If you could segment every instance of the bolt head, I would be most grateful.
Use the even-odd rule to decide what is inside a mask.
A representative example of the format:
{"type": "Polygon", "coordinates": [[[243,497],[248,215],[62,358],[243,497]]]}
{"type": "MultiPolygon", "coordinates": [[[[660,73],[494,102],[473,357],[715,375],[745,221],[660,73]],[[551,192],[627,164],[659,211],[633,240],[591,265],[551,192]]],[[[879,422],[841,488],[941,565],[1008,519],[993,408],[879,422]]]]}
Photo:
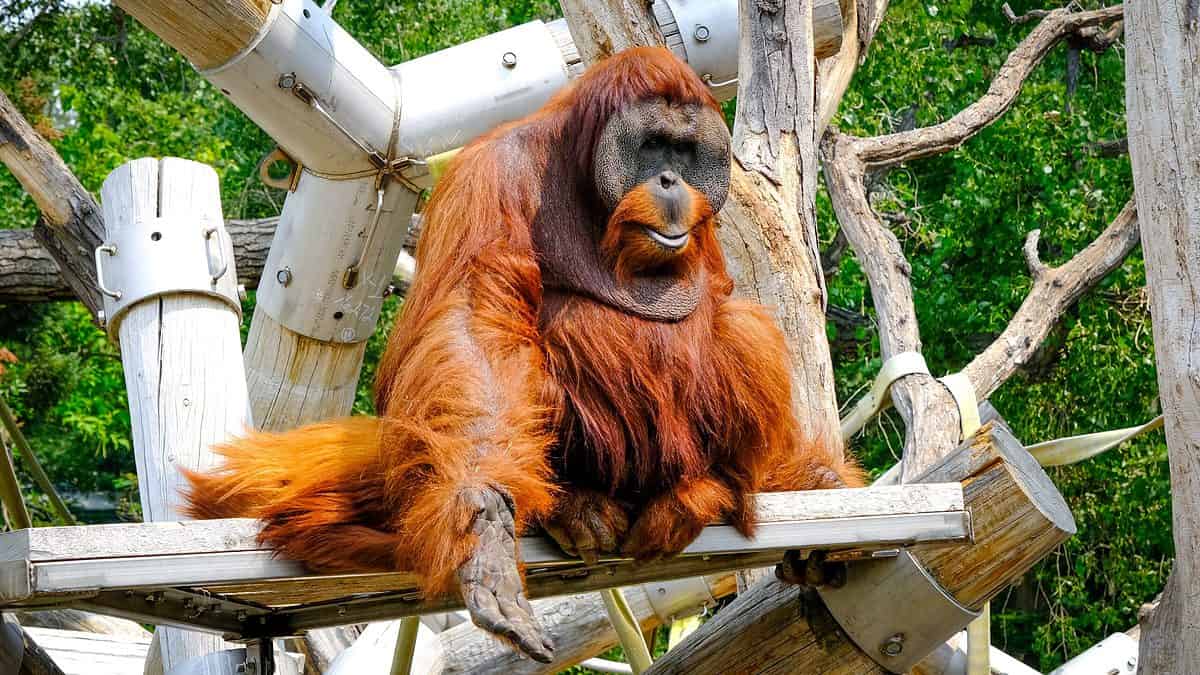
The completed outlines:
{"type": "Polygon", "coordinates": [[[885,656],[892,657],[898,656],[902,653],[904,638],[902,634],[896,634],[889,638],[880,646],[880,650],[885,656]]]}
{"type": "Polygon", "coordinates": [[[514,52],[510,51],[504,53],[502,57],[502,64],[507,68],[514,68],[517,64],[517,56],[514,52]]]}
{"type": "Polygon", "coordinates": [[[293,89],[296,83],[296,76],[294,72],[290,72],[281,75],[279,78],[278,83],[279,88],[284,89],[293,89]]]}
{"type": "Polygon", "coordinates": [[[706,42],[710,37],[710,29],[704,25],[698,25],[694,32],[694,38],[699,42],[706,42]]]}
{"type": "Polygon", "coordinates": [[[277,272],[276,277],[278,283],[285,287],[287,287],[291,283],[293,276],[290,268],[285,267],[277,272]]]}

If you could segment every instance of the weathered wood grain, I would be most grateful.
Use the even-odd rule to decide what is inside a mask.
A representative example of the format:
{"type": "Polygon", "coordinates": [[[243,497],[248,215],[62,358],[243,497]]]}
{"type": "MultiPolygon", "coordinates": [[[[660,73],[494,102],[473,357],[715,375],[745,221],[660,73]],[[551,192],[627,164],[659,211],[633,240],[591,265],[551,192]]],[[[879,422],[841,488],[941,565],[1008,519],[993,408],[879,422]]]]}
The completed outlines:
{"type": "Polygon", "coordinates": [[[35,132],[8,98],[0,91],[0,158],[34,200],[43,216],[33,230],[35,237],[58,264],[66,283],[94,315],[102,306],[100,294],[96,287],[96,273],[92,252],[103,241],[104,228],[98,204],[74,176],[48,142],[35,132]]]}
{"type": "Polygon", "coordinates": [[[259,33],[266,21],[273,4],[272,0],[117,0],[116,4],[181,53],[201,70],[217,67],[225,63],[245,48],[259,33]]]}
{"type": "Polygon", "coordinates": [[[1142,217],[1141,238],[1144,252],[1160,394],[1170,463],[1175,561],[1158,607],[1143,617],[1138,673],[1171,673],[1200,672],[1200,547],[1200,329],[1200,185],[1200,45],[1200,8],[1191,0],[1138,0],[1129,2],[1126,23],[1126,102],[1130,149],[1136,197],[1142,217]]]}
{"type": "MultiPolygon", "coordinates": [[[[185,480],[178,469],[209,470],[218,463],[209,446],[249,426],[245,378],[242,367],[238,316],[224,301],[193,294],[173,294],[141,301],[128,310],[118,328],[129,403],[143,515],[149,521],[178,520],[185,480]]],[[[107,233],[111,235],[144,219],[162,217],[164,228],[181,228],[199,218],[220,222],[221,208],[217,176],[210,167],[186,160],[145,158],[129,162],[114,170],[103,183],[102,195],[107,233]]],[[[165,628],[158,631],[165,669],[224,648],[220,637],[165,628]]]]}

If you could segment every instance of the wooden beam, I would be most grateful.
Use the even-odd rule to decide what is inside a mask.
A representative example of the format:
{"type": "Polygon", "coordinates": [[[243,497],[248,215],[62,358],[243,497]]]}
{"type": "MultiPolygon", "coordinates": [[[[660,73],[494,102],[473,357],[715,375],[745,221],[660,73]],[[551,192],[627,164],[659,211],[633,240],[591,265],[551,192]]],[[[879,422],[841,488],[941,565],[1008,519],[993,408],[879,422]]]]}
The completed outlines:
{"type": "Polygon", "coordinates": [[[0,622],[0,672],[13,675],[65,675],[54,661],[12,617],[6,614],[0,622]]]}
{"type": "Polygon", "coordinates": [[[224,64],[248,46],[262,30],[275,3],[270,0],[188,0],[184,2],[164,2],[160,0],[118,0],[116,4],[181,53],[200,69],[208,69],[224,64]]]}
{"type": "Polygon", "coordinates": [[[96,285],[96,273],[92,253],[103,240],[104,228],[98,204],[74,176],[48,142],[36,133],[8,98],[0,91],[0,158],[34,200],[43,216],[33,231],[36,239],[58,264],[63,278],[73,291],[94,315],[101,309],[101,297],[96,285]]]}

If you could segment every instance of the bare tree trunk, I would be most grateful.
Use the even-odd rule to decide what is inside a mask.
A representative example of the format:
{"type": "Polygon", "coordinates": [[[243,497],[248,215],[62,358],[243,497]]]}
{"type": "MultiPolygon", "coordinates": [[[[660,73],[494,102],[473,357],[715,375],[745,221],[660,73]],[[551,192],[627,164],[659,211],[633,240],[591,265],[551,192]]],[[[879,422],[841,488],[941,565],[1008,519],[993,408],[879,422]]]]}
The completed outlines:
{"type": "Polygon", "coordinates": [[[1139,673],[1200,673],[1200,526],[1200,161],[1200,35],[1197,31],[1197,7],[1194,0],[1132,0],[1126,13],[1127,51],[1126,95],[1130,148],[1136,195],[1142,217],[1141,229],[1154,335],[1159,387],[1170,459],[1175,557],[1172,573],[1157,608],[1143,618],[1139,673]]]}
{"type": "Polygon", "coordinates": [[[743,2],[740,11],[739,89],[733,136],[733,162],[730,198],[722,214],[718,234],[740,293],[776,310],[776,318],[787,337],[793,353],[793,391],[796,413],[814,437],[840,446],[832,367],[824,319],[825,290],[820,264],[815,218],[815,200],[817,178],[815,120],[815,66],[812,53],[811,2],[790,2],[777,5],[743,2]]]}

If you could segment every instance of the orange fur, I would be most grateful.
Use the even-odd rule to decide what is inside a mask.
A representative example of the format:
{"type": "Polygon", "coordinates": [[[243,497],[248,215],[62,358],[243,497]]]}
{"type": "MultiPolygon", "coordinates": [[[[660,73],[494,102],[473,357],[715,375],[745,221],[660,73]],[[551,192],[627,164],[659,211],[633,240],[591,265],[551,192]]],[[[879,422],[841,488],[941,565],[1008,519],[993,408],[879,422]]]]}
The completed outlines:
{"type": "Polygon", "coordinates": [[[590,179],[593,147],[609,117],[629,103],[657,96],[672,102],[717,106],[707,88],[687,66],[663,49],[634,49],[612,57],[554,97],[542,110],[472,142],[454,160],[426,206],[414,280],[377,372],[376,404],[380,417],[325,422],[278,434],[254,433],[218,448],[226,465],[212,475],[190,474],[190,515],[200,518],[247,516],[265,520],[262,541],[317,570],[356,571],[409,569],[423,575],[426,593],[445,594],[476,543],[464,491],[487,485],[505,491],[516,505],[518,530],[552,516],[559,495],[585,487],[631,507],[631,540],[639,555],[666,555],[682,548],[704,523],[726,516],[745,533],[753,532],[751,493],[764,489],[791,489],[862,483],[855,469],[830,445],[807,438],[792,412],[787,345],[765,308],[733,298],[707,200],[693,190],[692,237],[680,255],[665,257],[629,226],[654,224],[645,199],[633,192],[615,214],[604,214],[590,179]],[[672,275],[703,269],[703,299],[694,313],[675,323],[644,320],[582,296],[543,291],[534,231],[567,222],[591,222],[621,276],[652,269],[672,275]]]}

